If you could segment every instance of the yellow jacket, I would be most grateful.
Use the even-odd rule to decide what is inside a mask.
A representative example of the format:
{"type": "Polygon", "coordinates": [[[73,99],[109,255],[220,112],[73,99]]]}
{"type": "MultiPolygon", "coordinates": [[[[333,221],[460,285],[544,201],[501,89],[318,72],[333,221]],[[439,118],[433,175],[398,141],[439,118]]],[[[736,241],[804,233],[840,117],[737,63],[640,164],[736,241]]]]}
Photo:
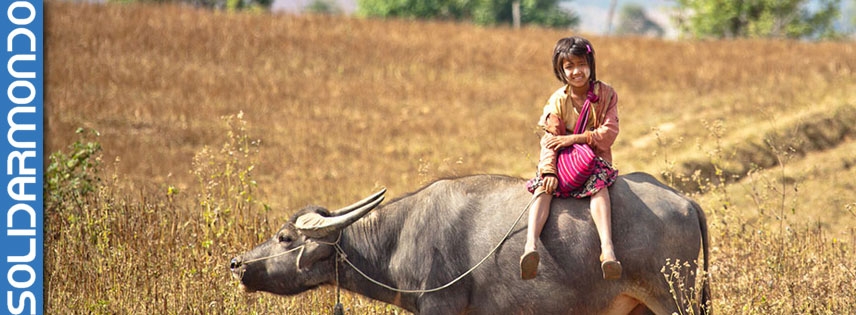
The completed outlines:
{"type": "MultiPolygon", "coordinates": [[[[617,95],[614,89],[606,83],[599,81],[594,84],[595,93],[598,97],[598,101],[591,104],[591,117],[585,129],[586,142],[593,150],[595,154],[608,162],[612,163],[612,153],[611,148],[619,132],[619,124],[617,102],[617,95]]],[[[551,114],[558,115],[565,124],[568,134],[572,134],[579,115],[578,111],[569,99],[570,86],[565,85],[554,92],[549,98],[538,123],[544,129],[547,116],[551,114]]],[[[544,143],[545,138],[541,139],[541,155],[538,168],[539,174],[556,174],[556,151],[545,148],[544,143]]]]}

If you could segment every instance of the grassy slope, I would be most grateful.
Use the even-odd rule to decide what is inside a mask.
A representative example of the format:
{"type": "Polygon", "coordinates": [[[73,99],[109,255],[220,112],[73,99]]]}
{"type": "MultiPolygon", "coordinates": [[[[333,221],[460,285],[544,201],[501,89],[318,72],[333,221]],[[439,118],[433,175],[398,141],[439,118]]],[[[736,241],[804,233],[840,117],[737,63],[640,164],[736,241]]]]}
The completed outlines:
{"type": "MultiPolygon", "coordinates": [[[[121,169],[134,178],[174,183],[184,188],[192,183],[187,173],[192,154],[213,141],[219,116],[244,111],[254,133],[263,143],[262,187],[270,192],[269,201],[278,208],[297,206],[333,194],[341,187],[390,186],[393,194],[406,192],[437,176],[487,172],[531,176],[537,148],[533,122],[544,100],[558,84],[551,75],[549,56],[553,42],[567,32],[537,29],[511,30],[436,23],[213,13],[182,8],[122,7],[51,3],[48,8],[48,150],[55,150],[70,142],[74,128],[84,126],[101,130],[108,157],[122,157],[121,169]],[[312,182],[313,191],[286,183],[312,182]]],[[[853,118],[856,53],[852,44],[779,41],[671,42],[655,40],[594,37],[600,78],[614,85],[620,94],[622,132],[615,146],[616,163],[622,171],[661,172],[664,158],[685,167],[677,169],[686,173],[710,163],[704,153],[711,132],[702,126],[724,118],[721,137],[726,150],[742,150],[736,171],[745,171],[750,163],[772,167],[763,138],[804,132],[805,126],[837,134],[820,147],[805,146],[800,151],[821,152],[854,139],[848,120],[853,118]],[[845,111],[846,119],[831,127],[826,121],[845,111]]],[[[789,145],[788,138],[778,137],[776,145],[789,145]]]]}
{"type": "MultiPolygon", "coordinates": [[[[538,153],[534,122],[546,97],[559,85],[551,73],[549,57],[553,43],[569,32],[538,29],[481,28],[462,24],[403,21],[380,21],[333,17],[213,13],[181,7],[98,5],[49,1],[46,11],[47,151],[62,149],[76,138],[72,131],[81,126],[100,130],[106,161],[122,160],[115,165],[121,175],[136,186],[164,190],[171,184],[186,192],[198,187],[189,171],[194,154],[206,146],[217,146],[224,129],[218,117],[243,111],[252,139],[261,139],[261,162],[256,171],[261,198],[271,205],[276,219],[310,202],[334,207],[349,203],[378,186],[389,186],[392,197],[410,191],[437,177],[478,173],[501,173],[526,177],[532,175],[538,153]]],[[[856,201],[853,193],[856,150],[852,126],[856,96],[856,47],[851,43],[812,43],[753,40],[683,42],[590,36],[598,53],[598,75],[619,91],[622,132],[615,146],[615,159],[622,172],[641,171],[672,174],[686,179],[698,169],[703,178],[717,177],[711,161],[737,183],[698,197],[711,213],[722,238],[731,227],[717,226],[735,211],[754,220],[787,212],[787,224],[814,220],[840,234],[856,222],[856,216],[843,209],[856,201]],[[775,196],[752,200],[753,190],[760,186],[777,187],[784,162],[786,206],[777,205],[775,196]]],[[[724,264],[736,252],[722,254],[724,264]]],[[[700,185],[675,183],[690,189],[700,185]]]]}

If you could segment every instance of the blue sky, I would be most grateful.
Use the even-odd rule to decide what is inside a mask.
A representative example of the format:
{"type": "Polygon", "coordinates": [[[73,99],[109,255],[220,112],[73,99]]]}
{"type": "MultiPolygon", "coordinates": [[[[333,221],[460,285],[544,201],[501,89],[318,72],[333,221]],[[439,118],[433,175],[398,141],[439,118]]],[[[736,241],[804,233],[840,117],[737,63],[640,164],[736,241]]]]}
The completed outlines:
{"type": "MultiPolygon", "coordinates": [[[[575,0],[561,3],[561,5],[572,9],[580,15],[581,21],[577,31],[597,35],[604,34],[607,30],[607,18],[610,1],[606,0],[575,0]]],[[[632,3],[639,4],[646,8],[649,18],[661,25],[666,31],[666,38],[673,38],[677,35],[671,22],[670,12],[674,6],[675,0],[618,0],[615,19],[622,6],[632,3]]],[[[313,2],[313,0],[274,0],[273,11],[299,12],[307,5],[313,2]]],[[[846,21],[856,8],[856,0],[841,0],[842,6],[842,21],[846,21]]],[[[336,0],[345,13],[353,13],[357,7],[357,0],[336,0]]],[[[810,6],[816,4],[819,0],[810,0],[810,6]]],[[[851,27],[841,22],[839,27],[851,27]]]]}
{"type": "MultiPolygon", "coordinates": [[[[606,30],[606,19],[608,12],[610,1],[603,0],[597,1],[576,0],[576,1],[563,2],[562,6],[570,8],[577,12],[581,18],[580,31],[595,34],[603,34],[606,30]]],[[[645,6],[651,18],[666,28],[669,28],[662,23],[668,23],[668,16],[666,12],[669,6],[674,1],[668,0],[618,0],[617,11],[625,4],[630,3],[637,3],[645,6]]],[[[299,12],[307,5],[313,2],[313,0],[275,0],[273,7],[273,11],[299,12]]],[[[347,13],[351,13],[355,11],[357,7],[357,0],[336,0],[341,8],[347,13]]]]}

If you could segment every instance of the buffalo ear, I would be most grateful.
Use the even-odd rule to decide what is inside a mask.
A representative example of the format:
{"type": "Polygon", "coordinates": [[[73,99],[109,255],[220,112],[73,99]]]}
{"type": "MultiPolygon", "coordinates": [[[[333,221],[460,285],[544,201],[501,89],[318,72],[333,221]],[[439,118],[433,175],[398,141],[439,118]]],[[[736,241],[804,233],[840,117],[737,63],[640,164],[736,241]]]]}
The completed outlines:
{"type": "Polygon", "coordinates": [[[376,207],[383,201],[386,188],[362,200],[341,209],[332,212],[332,217],[326,217],[314,212],[307,213],[300,216],[295,220],[294,226],[303,234],[312,238],[322,238],[339,231],[354,223],[376,207]]]}
{"type": "Polygon", "coordinates": [[[305,270],[310,268],[318,261],[322,258],[328,256],[327,254],[323,254],[319,252],[318,244],[313,242],[307,242],[304,246],[299,252],[296,259],[296,266],[298,270],[305,270]],[[307,246],[311,244],[313,246],[307,246]]]}

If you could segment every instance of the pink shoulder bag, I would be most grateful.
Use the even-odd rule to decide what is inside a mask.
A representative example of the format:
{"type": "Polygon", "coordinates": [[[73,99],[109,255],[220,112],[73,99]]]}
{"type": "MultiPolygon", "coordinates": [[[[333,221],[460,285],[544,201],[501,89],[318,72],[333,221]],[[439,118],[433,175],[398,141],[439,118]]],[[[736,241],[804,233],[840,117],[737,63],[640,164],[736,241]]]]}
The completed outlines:
{"type": "MultiPolygon", "coordinates": [[[[558,191],[570,192],[584,185],[587,180],[595,172],[594,165],[595,154],[589,145],[584,143],[577,143],[569,147],[563,148],[557,152],[557,165],[558,191]]],[[[582,108],[574,129],[574,134],[582,134],[589,120],[591,103],[590,98],[587,98],[582,108]]]]}

